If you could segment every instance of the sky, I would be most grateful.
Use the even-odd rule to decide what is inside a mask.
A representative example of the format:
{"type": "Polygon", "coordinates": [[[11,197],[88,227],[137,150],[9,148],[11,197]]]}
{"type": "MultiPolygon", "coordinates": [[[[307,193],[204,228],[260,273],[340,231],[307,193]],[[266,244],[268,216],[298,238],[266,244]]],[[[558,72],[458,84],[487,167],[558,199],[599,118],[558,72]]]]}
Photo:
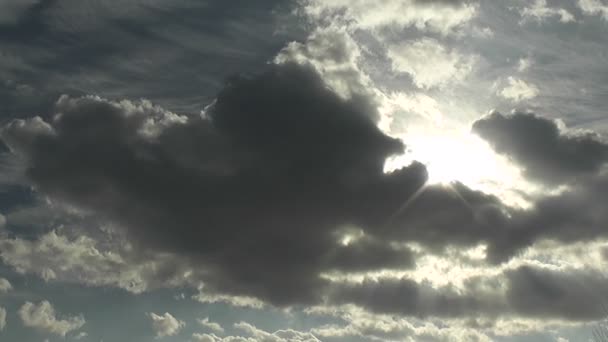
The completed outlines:
{"type": "Polygon", "coordinates": [[[594,333],[608,330],[608,101],[608,2],[604,0],[230,0],[0,0],[0,342],[209,342],[570,341],[596,341],[594,333]]]}

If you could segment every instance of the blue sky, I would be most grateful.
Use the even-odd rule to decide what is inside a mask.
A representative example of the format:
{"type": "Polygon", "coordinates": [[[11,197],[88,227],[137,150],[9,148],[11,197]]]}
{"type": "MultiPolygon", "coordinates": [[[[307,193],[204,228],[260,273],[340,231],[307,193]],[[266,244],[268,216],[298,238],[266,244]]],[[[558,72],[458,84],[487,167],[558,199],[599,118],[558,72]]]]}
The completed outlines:
{"type": "Polygon", "coordinates": [[[0,341],[208,342],[427,341],[588,341],[607,316],[608,217],[604,204],[608,199],[608,100],[608,3],[604,0],[382,0],[264,0],[260,1],[150,0],[2,0],[0,4],[0,341]]]}

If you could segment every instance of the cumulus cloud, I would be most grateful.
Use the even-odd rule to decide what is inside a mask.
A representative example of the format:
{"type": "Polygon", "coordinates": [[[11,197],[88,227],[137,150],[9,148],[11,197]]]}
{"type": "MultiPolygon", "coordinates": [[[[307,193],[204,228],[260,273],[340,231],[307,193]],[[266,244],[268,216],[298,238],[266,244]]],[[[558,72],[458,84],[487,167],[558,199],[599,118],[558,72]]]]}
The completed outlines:
{"type": "Polygon", "coordinates": [[[160,338],[170,336],[174,336],[178,334],[181,329],[185,326],[185,322],[179,320],[167,312],[162,315],[158,315],[154,313],[147,313],[148,317],[152,320],[152,326],[157,338],[160,338]]]}
{"type": "MultiPolygon", "coordinates": [[[[402,142],[382,134],[373,121],[377,116],[362,99],[345,100],[328,90],[317,74],[305,67],[285,64],[271,67],[270,71],[252,79],[234,79],[203,116],[180,117],[144,103],[111,102],[92,97],[74,99],[63,96],[57,104],[54,115],[48,121],[41,118],[14,121],[4,128],[2,137],[28,166],[27,176],[40,192],[102,216],[126,229],[128,235],[137,237],[136,241],[166,252],[174,252],[197,258],[199,268],[215,275],[208,279],[209,287],[239,294],[259,296],[279,303],[310,299],[324,282],[317,276],[321,271],[354,265],[361,269],[378,267],[377,260],[355,245],[343,246],[337,242],[336,229],[346,225],[369,225],[382,221],[425,182],[426,172],[420,164],[387,175],[382,171],[385,158],[403,150],[402,142]]],[[[394,248],[387,242],[377,238],[360,240],[385,258],[412,265],[408,251],[394,248]]]]}
{"type": "Polygon", "coordinates": [[[26,327],[34,328],[43,332],[55,334],[64,337],[69,332],[80,329],[86,322],[83,316],[77,316],[58,318],[54,309],[50,302],[45,300],[37,304],[29,302],[26,302],[18,311],[19,316],[26,327]]]}
{"type": "Polygon", "coordinates": [[[513,101],[519,101],[528,100],[534,98],[539,95],[539,90],[537,86],[533,84],[525,82],[525,81],[511,76],[506,79],[508,84],[497,93],[504,98],[513,101]]]}
{"type": "Polygon", "coordinates": [[[9,291],[13,288],[11,284],[8,280],[4,278],[0,278],[0,293],[5,293],[9,291]]]}
{"type": "MultiPolygon", "coordinates": [[[[344,276],[413,268],[416,254],[407,243],[421,244],[429,253],[445,253],[447,247],[487,246],[487,261],[503,262],[542,238],[567,242],[582,241],[605,235],[601,229],[608,218],[601,206],[607,182],[599,175],[562,194],[538,198],[531,209],[508,208],[497,198],[456,183],[446,186],[425,184],[427,175],[424,166],[418,163],[385,174],[385,158],[404,151],[403,143],[384,134],[377,126],[378,115],[371,96],[341,96],[333,91],[310,64],[295,65],[286,61],[257,76],[233,78],[202,115],[177,115],[147,102],[114,102],[95,97],[62,97],[48,116],[10,122],[3,127],[1,137],[26,166],[26,177],[36,190],[57,202],[64,202],[111,223],[132,242],[132,250],[170,256],[181,263],[149,264],[152,270],[142,283],[202,286],[198,299],[204,302],[225,301],[258,308],[269,302],[276,305],[317,304],[326,300],[335,305],[355,304],[372,312],[455,318],[508,313],[538,317],[548,316],[569,319],[596,317],[595,311],[576,311],[570,316],[564,312],[566,305],[554,305],[547,314],[511,304],[533,290],[521,271],[503,275],[494,282],[511,288],[488,291],[487,281],[470,281],[465,290],[429,284],[405,277],[370,278],[360,283],[337,281],[329,275],[344,276]]],[[[71,240],[52,231],[36,241],[2,236],[2,259],[9,265],[57,279],[73,279],[90,284],[126,287],[143,272],[130,258],[110,254],[84,236],[71,240]],[[103,279],[117,266],[123,275],[103,279]]],[[[530,174],[536,168],[539,174],[583,159],[597,145],[562,135],[555,124],[532,116],[519,127],[511,128],[510,119],[494,114],[477,122],[473,128],[500,152],[508,154],[530,174]],[[559,151],[542,158],[533,154],[546,151],[508,145],[525,141],[527,137],[509,138],[511,134],[531,135],[559,151]]],[[[148,315],[160,328],[181,327],[181,323],[171,315],[148,315]]],[[[201,339],[217,338],[212,334],[200,334],[201,339]]],[[[573,166],[571,174],[586,171],[573,166]]],[[[590,161],[590,173],[599,167],[590,161]]],[[[141,292],[149,286],[135,286],[141,292]]],[[[262,334],[250,329],[248,335],[262,334]]]]}
{"type": "Polygon", "coordinates": [[[389,46],[388,51],[388,55],[392,62],[392,66],[393,70],[410,74],[415,84],[421,88],[428,88],[445,85],[450,82],[461,81],[472,71],[474,63],[474,58],[464,56],[455,51],[450,51],[442,45],[435,39],[425,38],[420,40],[389,46]]]}

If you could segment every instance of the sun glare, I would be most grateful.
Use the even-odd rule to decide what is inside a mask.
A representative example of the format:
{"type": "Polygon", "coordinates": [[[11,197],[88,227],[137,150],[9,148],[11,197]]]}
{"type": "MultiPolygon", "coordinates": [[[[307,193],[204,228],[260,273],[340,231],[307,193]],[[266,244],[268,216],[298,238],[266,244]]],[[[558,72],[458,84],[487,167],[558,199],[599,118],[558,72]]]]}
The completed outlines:
{"type": "Polygon", "coordinates": [[[429,176],[427,184],[449,184],[453,182],[460,182],[473,189],[483,191],[498,196],[509,204],[521,206],[526,204],[517,195],[517,190],[530,189],[529,185],[524,182],[520,170],[505,158],[495,153],[487,143],[477,136],[467,131],[455,131],[434,132],[430,131],[410,132],[401,138],[406,145],[406,154],[388,159],[385,165],[385,171],[390,172],[410,164],[414,161],[419,161],[426,165],[429,176]]]}

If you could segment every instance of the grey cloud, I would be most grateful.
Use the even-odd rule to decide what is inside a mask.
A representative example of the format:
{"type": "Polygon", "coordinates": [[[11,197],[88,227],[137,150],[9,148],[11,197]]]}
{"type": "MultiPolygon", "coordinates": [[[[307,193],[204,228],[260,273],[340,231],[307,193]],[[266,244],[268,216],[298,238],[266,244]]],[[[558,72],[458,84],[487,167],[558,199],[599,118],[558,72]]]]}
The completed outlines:
{"type": "Polygon", "coordinates": [[[554,317],[570,320],[594,320],[603,318],[606,314],[606,305],[605,301],[608,296],[608,279],[599,273],[581,270],[565,272],[535,268],[523,266],[507,274],[509,288],[507,294],[507,299],[514,311],[523,316],[544,317],[554,317]]]}
{"type": "Polygon", "coordinates": [[[0,89],[2,115],[25,116],[45,108],[62,93],[78,94],[95,93],[109,97],[152,98],[173,110],[190,111],[211,99],[226,77],[236,72],[244,72],[261,67],[290,39],[297,35],[296,25],[277,28],[282,22],[280,13],[288,16],[295,3],[275,0],[218,2],[214,1],[180,0],[169,2],[156,0],[126,1],[108,0],[58,1],[54,0],[34,1],[24,0],[19,3],[29,4],[11,24],[3,25],[0,17],[0,60],[14,55],[19,61],[18,65],[1,63],[0,74],[4,79],[27,85],[36,91],[36,96],[18,94],[0,89]]]}
{"type": "Polygon", "coordinates": [[[536,200],[533,208],[527,211],[518,213],[510,221],[508,228],[500,238],[489,249],[490,258],[496,261],[503,261],[507,259],[517,251],[529,246],[535,241],[543,239],[555,240],[565,243],[581,241],[589,241],[600,237],[604,237],[608,234],[604,228],[608,219],[604,206],[607,200],[608,188],[608,176],[605,171],[573,184],[569,189],[558,195],[550,195],[536,200]]]}
{"type": "Polygon", "coordinates": [[[365,245],[340,246],[334,233],[342,226],[363,224],[364,231],[386,218],[426,181],[426,170],[418,164],[388,175],[382,172],[384,158],[403,150],[402,143],[379,132],[367,107],[343,100],[327,89],[314,71],[293,65],[272,66],[268,72],[253,78],[235,78],[218,96],[215,104],[206,111],[204,119],[198,116],[181,117],[148,104],[116,103],[93,98],[61,98],[51,119],[15,120],[4,128],[2,135],[5,142],[26,160],[28,177],[40,192],[93,212],[126,228],[136,246],[183,254],[212,276],[205,279],[210,287],[230,293],[258,296],[279,304],[313,300],[324,281],[317,277],[323,269],[367,269],[381,264],[410,266],[412,261],[407,251],[396,251],[380,238],[360,241],[365,245]],[[371,258],[368,249],[378,254],[371,258]]]}
{"type": "MultiPolygon", "coordinates": [[[[234,77],[203,115],[179,116],[147,102],[112,102],[93,97],[77,98],[61,97],[50,117],[16,120],[3,127],[2,139],[27,164],[26,176],[39,192],[90,212],[123,228],[138,251],[177,253],[185,266],[179,270],[197,269],[192,277],[205,283],[206,292],[254,297],[279,305],[317,303],[330,284],[319,275],[327,271],[350,272],[413,267],[415,261],[411,251],[397,246],[394,242],[416,241],[440,253],[447,246],[472,246],[488,244],[488,261],[501,262],[541,238],[576,241],[602,236],[602,223],[607,221],[600,204],[602,178],[557,196],[539,199],[532,210],[507,209],[498,198],[472,190],[461,184],[425,186],[426,169],[418,163],[386,175],[383,171],[384,158],[403,150],[402,143],[383,134],[375,125],[373,106],[361,105],[362,98],[344,100],[331,91],[311,68],[289,64],[269,66],[269,71],[255,77],[234,77]],[[344,243],[353,226],[357,236],[344,243]]],[[[411,305],[419,315],[431,315],[447,302],[452,311],[443,314],[457,316],[467,312],[487,312],[486,302],[450,293],[421,292],[413,283],[381,284],[410,294],[415,302],[392,303],[411,305]]],[[[345,287],[343,296],[365,299],[368,289],[345,287]]],[[[99,272],[90,271],[94,284],[100,284],[99,272]]],[[[147,277],[163,277],[162,273],[146,273],[147,277]]],[[[121,285],[125,279],[108,278],[121,285]]],[[[90,243],[85,250],[96,249],[90,243]]]]}
{"type": "Polygon", "coordinates": [[[595,135],[590,133],[568,134],[561,131],[555,122],[532,114],[522,113],[517,113],[510,115],[505,115],[495,112],[490,115],[477,121],[473,125],[473,131],[489,142],[497,152],[506,155],[512,159],[524,169],[526,175],[535,180],[548,184],[556,184],[570,182],[578,178],[595,174],[608,159],[608,145],[602,141],[595,135]]]}
{"type": "Polygon", "coordinates": [[[376,313],[385,314],[396,314],[421,318],[436,317],[452,318],[475,317],[493,318],[504,317],[518,317],[552,319],[561,319],[571,321],[587,321],[601,319],[605,314],[608,279],[602,275],[592,271],[571,269],[561,270],[551,270],[529,266],[522,266],[495,276],[469,279],[465,285],[465,290],[457,290],[449,286],[434,288],[429,284],[416,282],[406,278],[400,279],[394,278],[375,280],[368,279],[360,283],[337,285],[330,299],[333,304],[354,304],[376,313]]]}
{"type": "Polygon", "coordinates": [[[564,132],[555,121],[527,113],[515,113],[507,116],[496,112],[473,123],[473,131],[489,142],[497,152],[508,157],[521,166],[526,176],[546,185],[568,184],[568,188],[556,195],[547,195],[534,199],[534,206],[528,210],[514,212],[504,226],[500,235],[489,247],[490,258],[495,261],[502,261],[507,259],[517,251],[540,239],[558,240],[565,243],[579,241],[586,241],[606,235],[603,228],[608,220],[602,205],[607,200],[608,180],[604,167],[608,158],[608,146],[599,135],[589,132],[564,132]]]}
{"type": "Polygon", "coordinates": [[[478,292],[473,292],[469,294],[461,294],[455,289],[448,286],[440,288],[433,288],[430,284],[418,283],[407,278],[389,278],[377,280],[367,279],[360,283],[338,285],[334,290],[333,295],[330,300],[335,304],[354,304],[376,313],[389,314],[396,314],[423,318],[432,317],[456,317],[497,316],[505,311],[505,304],[500,296],[478,292]]]}

